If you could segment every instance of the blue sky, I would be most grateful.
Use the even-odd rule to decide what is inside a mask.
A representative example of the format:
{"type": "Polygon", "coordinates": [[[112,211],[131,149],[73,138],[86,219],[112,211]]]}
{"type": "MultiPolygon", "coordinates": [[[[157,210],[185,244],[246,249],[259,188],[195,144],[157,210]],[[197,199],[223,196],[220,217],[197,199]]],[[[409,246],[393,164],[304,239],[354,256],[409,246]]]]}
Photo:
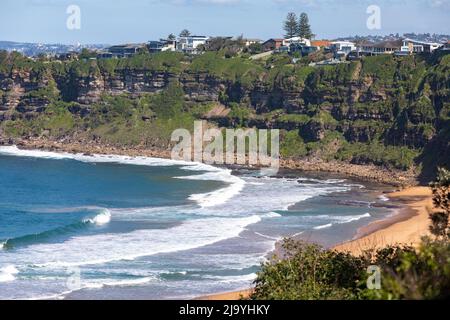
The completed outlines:
{"type": "Polygon", "coordinates": [[[313,30],[319,39],[359,34],[382,34],[411,32],[450,33],[450,0],[0,0],[0,40],[57,43],[108,43],[143,42],[165,36],[171,33],[177,34],[184,28],[190,29],[192,33],[212,36],[225,35],[235,36],[242,34],[247,37],[263,39],[282,36],[282,22],[288,11],[308,12],[313,30]],[[378,5],[381,10],[381,30],[372,31],[367,29],[366,22],[368,15],[365,11],[369,5],[378,5]],[[81,10],[81,30],[69,30],[66,26],[67,15],[66,10],[69,5],[78,5],[81,10]]]}

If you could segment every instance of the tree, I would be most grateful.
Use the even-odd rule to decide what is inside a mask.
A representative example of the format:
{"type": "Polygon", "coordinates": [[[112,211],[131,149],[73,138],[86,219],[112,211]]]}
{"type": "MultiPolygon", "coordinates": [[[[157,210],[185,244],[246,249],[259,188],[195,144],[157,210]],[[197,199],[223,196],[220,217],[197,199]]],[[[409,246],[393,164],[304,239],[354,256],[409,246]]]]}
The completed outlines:
{"type": "Polygon", "coordinates": [[[176,40],[176,36],[172,33],[166,38],[171,41],[176,40]]]}
{"type": "Polygon", "coordinates": [[[96,57],[96,53],[95,52],[90,50],[86,48],[83,48],[80,53],[79,58],[80,59],[88,59],[96,57]]]}
{"type": "Polygon", "coordinates": [[[297,17],[295,13],[291,12],[289,13],[288,13],[287,17],[284,23],[284,27],[283,28],[286,33],[285,36],[287,38],[291,38],[295,36],[298,30],[298,28],[297,17]]]}
{"type": "Polygon", "coordinates": [[[432,223],[430,230],[432,234],[439,238],[444,238],[442,239],[450,238],[450,227],[449,223],[450,209],[450,171],[443,168],[439,168],[437,181],[431,184],[431,186],[433,193],[433,201],[435,208],[441,211],[431,213],[430,216],[432,223]]]}
{"type": "Polygon", "coordinates": [[[299,21],[297,33],[299,37],[306,39],[311,39],[313,36],[313,34],[310,27],[308,15],[305,13],[301,13],[299,21]]]}
{"type": "Polygon", "coordinates": [[[191,34],[189,30],[185,29],[181,31],[179,36],[182,37],[189,37],[191,34]]]}

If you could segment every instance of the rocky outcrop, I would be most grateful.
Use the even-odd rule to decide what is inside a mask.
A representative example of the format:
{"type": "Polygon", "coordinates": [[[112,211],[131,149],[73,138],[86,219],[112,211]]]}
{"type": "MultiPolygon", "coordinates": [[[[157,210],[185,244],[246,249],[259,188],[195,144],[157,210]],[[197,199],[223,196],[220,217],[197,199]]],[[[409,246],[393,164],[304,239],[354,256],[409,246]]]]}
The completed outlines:
{"type": "Polygon", "coordinates": [[[13,114],[29,118],[45,110],[56,94],[62,101],[71,102],[70,111],[81,116],[88,116],[91,105],[100,101],[103,95],[117,95],[128,94],[131,98],[161,92],[173,81],[178,82],[183,90],[186,106],[202,103],[218,103],[229,106],[233,103],[252,109],[252,114],[263,115],[278,110],[285,114],[306,115],[312,119],[319,114],[324,113],[330,116],[332,121],[311,121],[304,123],[293,121],[280,121],[277,116],[263,117],[252,116],[245,119],[236,119],[229,112],[213,117],[220,125],[229,126],[243,125],[261,128],[275,128],[301,131],[305,141],[321,141],[328,130],[337,130],[350,142],[369,142],[375,137],[382,137],[387,144],[421,148],[431,141],[437,132],[438,115],[448,98],[448,78],[445,78],[447,67],[443,64],[440,76],[433,73],[438,66],[427,66],[433,72],[415,85],[416,89],[408,82],[417,63],[408,65],[404,72],[399,63],[385,62],[379,62],[379,68],[368,67],[362,62],[337,67],[330,71],[324,68],[317,68],[301,81],[293,73],[270,80],[267,74],[257,77],[250,83],[237,78],[220,77],[208,72],[194,72],[187,68],[178,72],[158,71],[143,67],[125,67],[106,71],[94,63],[79,71],[66,66],[68,70],[59,73],[54,70],[34,71],[13,70],[9,72],[0,73],[0,120],[9,119],[13,114]],[[405,103],[399,103],[400,97],[405,103]],[[52,85],[56,87],[47,91],[52,85]]]}

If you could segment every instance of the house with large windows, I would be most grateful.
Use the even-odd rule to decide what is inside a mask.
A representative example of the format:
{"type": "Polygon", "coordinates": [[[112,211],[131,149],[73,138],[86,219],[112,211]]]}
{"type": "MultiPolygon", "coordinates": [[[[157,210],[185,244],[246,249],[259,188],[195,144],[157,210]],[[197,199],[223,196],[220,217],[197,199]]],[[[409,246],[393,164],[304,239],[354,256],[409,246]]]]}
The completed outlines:
{"type": "Polygon", "coordinates": [[[125,57],[130,57],[144,50],[145,50],[145,44],[126,44],[122,45],[118,45],[112,46],[108,48],[108,52],[114,57],[122,58],[125,57]]]}
{"type": "Polygon", "coordinates": [[[179,37],[176,44],[176,48],[177,50],[185,53],[196,54],[198,53],[198,47],[202,45],[205,45],[209,38],[210,37],[204,36],[203,36],[189,35],[191,36],[179,37]]]}
{"type": "Polygon", "coordinates": [[[300,37],[291,37],[293,38],[288,38],[283,40],[283,46],[287,46],[288,47],[292,45],[293,44],[298,44],[306,46],[311,46],[311,41],[308,39],[300,37]]]}
{"type": "Polygon", "coordinates": [[[276,50],[280,48],[284,45],[283,43],[284,39],[277,39],[273,38],[266,41],[262,44],[263,51],[267,52],[270,51],[276,50]]]}
{"type": "Polygon", "coordinates": [[[344,58],[351,52],[357,49],[355,43],[348,41],[334,41],[332,42],[331,43],[330,48],[334,54],[336,59],[337,58],[344,58]]]}
{"type": "Polygon", "coordinates": [[[360,44],[358,47],[358,51],[365,54],[375,55],[386,54],[393,54],[401,49],[402,45],[402,41],[400,40],[395,40],[391,41],[384,41],[376,43],[368,43],[368,42],[360,44]]]}
{"type": "Polygon", "coordinates": [[[401,49],[400,50],[401,52],[418,53],[432,53],[436,50],[444,46],[444,44],[440,43],[435,43],[419,41],[407,38],[402,41],[401,49]]]}
{"type": "Polygon", "coordinates": [[[158,41],[149,41],[147,44],[148,49],[150,53],[164,52],[167,51],[176,51],[176,47],[177,41],[175,40],[165,39],[161,39],[158,41]]]}

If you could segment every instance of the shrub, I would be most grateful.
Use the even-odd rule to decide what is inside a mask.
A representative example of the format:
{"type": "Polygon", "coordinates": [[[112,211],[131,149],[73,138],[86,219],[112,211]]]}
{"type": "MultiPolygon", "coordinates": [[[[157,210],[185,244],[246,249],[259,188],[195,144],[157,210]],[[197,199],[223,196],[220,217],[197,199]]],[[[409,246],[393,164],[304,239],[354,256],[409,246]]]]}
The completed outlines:
{"type": "Polygon", "coordinates": [[[317,245],[294,241],[288,239],[283,242],[284,257],[281,261],[276,258],[262,265],[262,269],[255,283],[255,290],[251,298],[265,300],[299,300],[322,299],[355,299],[357,293],[358,281],[363,278],[362,272],[365,261],[361,258],[354,257],[349,254],[326,250],[317,245]]]}

